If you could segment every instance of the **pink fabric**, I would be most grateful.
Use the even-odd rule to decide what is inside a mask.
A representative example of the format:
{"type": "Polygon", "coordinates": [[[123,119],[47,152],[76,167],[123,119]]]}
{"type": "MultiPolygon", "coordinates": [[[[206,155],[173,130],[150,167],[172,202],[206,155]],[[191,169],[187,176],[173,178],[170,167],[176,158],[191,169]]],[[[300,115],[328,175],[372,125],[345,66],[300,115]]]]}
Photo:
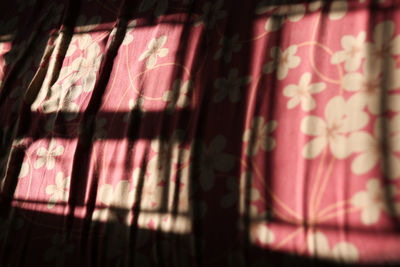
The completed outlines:
{"type": "Polygon", "coordinates": [[[317,259],[334,263],[387,264],[399,263],[400,167],[400,20],[397,1],[340,1],[274,5],[267,1],[140,1],[135,2],[109,1],[24,1],[4,4],[2,38],[0,45],[1,82],[0,101],[2,199],[0,223],[1,266],[66,266],[74,264],[85,266],[242,266],[290,265],[317,259]]]}

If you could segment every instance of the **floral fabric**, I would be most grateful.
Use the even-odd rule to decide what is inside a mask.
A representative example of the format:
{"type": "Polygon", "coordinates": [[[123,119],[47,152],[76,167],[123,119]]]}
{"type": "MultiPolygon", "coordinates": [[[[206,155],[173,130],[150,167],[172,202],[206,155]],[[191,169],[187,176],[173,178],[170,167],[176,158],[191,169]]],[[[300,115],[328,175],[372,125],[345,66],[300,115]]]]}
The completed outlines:
{"type": "Polygon", "coordinates": [[[400,13],[399,1],[391,0],[371,0],[299,1],[290,4],[277,1],[180,0],[102,1],[47,1],[19,0],[0,4],[0,115],[0,266],[288,266],[313,260],[355,264],[399,264],[400,239],[400,13]]]}

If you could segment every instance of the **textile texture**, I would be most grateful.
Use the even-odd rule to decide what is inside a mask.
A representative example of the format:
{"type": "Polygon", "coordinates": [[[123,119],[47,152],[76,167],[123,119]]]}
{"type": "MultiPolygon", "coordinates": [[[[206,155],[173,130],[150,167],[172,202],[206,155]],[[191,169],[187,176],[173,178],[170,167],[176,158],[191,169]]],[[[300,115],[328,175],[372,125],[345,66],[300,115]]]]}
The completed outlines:
{"type": "Polygon", "coordinates": [[[328,266],[347,264],[360,266],[400,264],[400,3],[394,0],[277,1],[197,0],[147,0],[133,1],[111,0],[17,0],[1,2],[0,11],[0,266],[294,266],[302,264],[328,266]]]}

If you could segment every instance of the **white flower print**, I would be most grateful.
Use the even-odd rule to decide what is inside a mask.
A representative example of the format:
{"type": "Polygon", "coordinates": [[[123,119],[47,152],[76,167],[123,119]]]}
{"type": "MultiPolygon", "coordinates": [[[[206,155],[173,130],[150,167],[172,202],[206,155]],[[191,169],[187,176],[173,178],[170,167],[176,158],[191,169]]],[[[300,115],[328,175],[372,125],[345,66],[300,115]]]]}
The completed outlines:
{"type": "Polygon", "coordinates": [[[228,95],[230,102],[235,103],[240,100],[240,87],[247,85],[251,82],[251,76],[246,76],[238,77],[239,70],[235,69],[231,69],[227,77],[219,78],[214,82],[214,86],[217,90],[213,100],[217,103],[220,102],[228,95]]]}
{"type": "Polygon", "coordinates": [[[297,4],[283,5],[277,6],[271,5],[271,1],[265,0],[260,2],[256,9],[256,14],[263,14],[269,12],[269,17],[266,22],[265,27],[266,32],[273,32],[279,30],[283,26],[286,21],[297,22],[303,18],[306,12],[306,8],[304,4],[297,4]]]}
{"type": "Polygon", "coordinates": [[[160,136],[151,142],[151,149],[157,153],[157,157],[153,157],[149,162],[148,168],[153,169],[163,169],[170,166],[171,163],[176,164],[183,164],[188,162],[190,155],[190,151],[182,146],[182,142],[184,135],[184,130],[176,130],[172,135],[169,141],[164,140],[160,136]]]}
{"type": "MultiPolygon", "coordinates": [[[[137,22],[137,20],[135,19],[128,23],[127,26],[126,32],[123,40],[121,44],[121,46],[125,46],[131,44],[133,40],[134,39],[131,33],[133,32],[136,26],[137,22]]],[[[114,37],[116,33],[117,28],[113,28],[113,29],[110,34],[109,38],[111,41],[114,37]]]]}
{"type": "Polygon", "coordinates": [[[226,145],[226,141],[225,137],[221,135],[217,135],[210,143],[208,147],[204,144],[202,144],[201,148],[200,167],[199,165],[200,175],[200,184],[201,188],[205,191],[209,191],[214,185],[215,181],[215,170],[221,172],[227,172],[233,168],[235,160],[233,156],[229,154],[222,152],[226,145]]]}
{"type": "Polygon", "coordinates": [[[99,24],[101,21],[101,17],[97,16],[94,16],[88,19],[83,15],[80,15],[77,20],[76,25],[77,25],[75,31],[79,34],[74,34],[72,37],[71,44],[68,48],[66,56],[68,57],[74,54],[75,51],[79,50],[83,50],[87,48],[82,46],[83,45],[89,46],[91,43],[91,37],[90,32],[94,29],[99,26],[99,24]],[[77,41],[80,40],[82,41],[77,41]]]}
{"type": "Polygon", "coordinates": [[[367,43],[367,51],[370,51],[367,55],[366,61],[367,62],[363,63],[371,68],[382,68],[383,65],[382,61],[388,62],[389,66],[395,66],[396,64],[395,59],[392,57],[395,56],[400,55],[400,35],[394,36],[395,28],[395,22],[387,20],[376,25],[372,35],[373,39],[373,43],[367,43]]]}
{"type": "Polygon", "coordinates": [[[20,171],[18,178],[22,178],[26,176],[28,174],[29,170],[29,164],[27,162],[23,162],[21,166],[20,171]]]}
{"type": "Polygon", "coordinates": [[[315,137],[304,146],[302,154],[306,159],[311,159],[317,157],[328,145],[334,157],[340,159],[344,159],[351,153],[351,149],[349,148],[346,134],[363,128],[368,122],[369,118],[367,114],[357,109],[350,101],[346,102],[341,96],[336,96],[329,101],[325,109],[325,120],[317,116],[312,115],[304,118],[301,123],[301,131],[306,134],[315,137]]]}
{"type": "Polygon", "coordinates": [[[337,64],[345,62],[345,70],[350,72],[355,71],[360,67],[362,59],[366,56],[367,51],[367,47],[365,42],[366,40],[366,32],[363,31],[358,34],[357,38],[350,35],[346,35],[342,37],[341,42],[342,46],[344,49],[333,54],[331,61],[332,64],[337,64]]]}
{"type": "Polygon", "coordinates": [[[359,253],[357,248],[352,244],[348,242],[340,242],[334,245],[332,249],[330,247],[329,242],[325,235],[321,232],[317,232],[308,235],[307,238],[308,247],[310,254],[319,258],[328,259],[333,260],[339,262],[345,262],[349,263],[358,261],[359,257],[359,253]]]}
{"type": "Polygon", "coordinates": [[[172,90],[168,90],[164,93],[162,98],[163,100],[164,101],[168,103],[166,107],[167,109],[172,111],[175,106],[180,108],[184,108],[188,106],[190,103],[190,98],[188,94],[190,93],[193,88],[193,84],[191,80],[188,80],[185,82],[183,84],[181,79],[178,79],[173,83],[172,90]]]}
{"type": "Polygon", "coordinates": [[[154,38],[150,41],[148,45],[148,49],[144,52],[143,52],[139,58],[139,62],[147,58],[146,65],[147,69],[150,69],[154,67],[157,61],[157,57],[164,57],[166,56],[168,52],[168,48],[163,48],[163,47],[167,40],[167,37],[168,36],[164,35],[158,38],[154,38]]]}
{"type": "Polygon", "coordinates": [[[273,120],[266,122],[263,117],[254,117],[251,124],[251,128],[245,131],[243,137],[243,142],[248,142],[247,147],[245,151],[246,155],[252,156],[256,155],[260,147],[261,147],[263,151],[270,151],[274,149],[276,145],[275,139],[270,135],[277,127],[277,121],[273,120]]]}
{"type": "Polygon", "coordinates": [[[225,36],[221,39],[219,43],[220,45],[220,49],[216,52],[214,56],[214,60],[220,59],[222,57],[226,63],[231,62],[233,52],[238,52],[240,51],[242,46],[239,42],[239,36],[240,35],[236,34],[230,38],[225,36]]]}
{"type": "Polygon", "coordinates": [[[379,219],[382,210],[388,214],[392,216],[396,216],[400,215],[400,203],[395,201],[394,199],[398,193],[395,185],[388,185],[382,188],[380,181],[377,179],[370,179],[366,185],[366,191],[361,191],[357,193],[352,197],[351,201],[354,206],[362,209],[361,214],[361,220],[363,224],[367,225],[371,225],[377,223],[379,219]],[[389,200],[391,204],[387,204],[389,200]]]}
{"type": "Polygon", "coordinates": [[[203,13],[204,14],[197,18],[194,24],[196,26],[198,26],[204,23],[205,28],[208,29],[212,29],[215,25],[217,21],[225,17],[226,13],[226,11],[224,10],[220,10],[223,4],[223,0],[218,0],[215,2],[208,2],[204,4],[202,9],[203,13]]]}
{"type": "Polygon", "coordinates": [[[382,170],[390,179],[395,179],[400,177],[400,160],[396,154],[396,153],[400,152],[400,114],[389,120],[385,118],[379,118],[375,121],[374,128],[374,135],[372,136],[367,132],[363,131],[352,133],[349,138],[349,142],[353,151],[359,153],[353,161],[350,169],[356,174],[364,174],[371,170],[378,162],[387,157],[388,166],[381,165],[382,170]],[[382,129],[385,129],[385,125],[387,128],[388,136],[382,136],[382,129]]]}
{"type": "Polygon", "coordinates": [[[275,239],[275,235],[274,234],[269,227],[265,224],[259,224],[251,227],[250,234],[250,238],[253,243],[257,242],[264,246],[269,245],[273,243],[275,239]]]}
{"type": "Polygon", "coordinates": [[[299,82],[299,85],[295,85],[293,84],[286,86],[283,92],[284,96],[292,98],[287,103],[287,109],[292,109],[296,107],[300,103],[303,111],[309,111],[313,110],[316,106],[316,102],[311,95],[318,93],[324,90],[327,84],[321,82],[317,83],[310,84],[312,77],[311,73],[307,72],[302,75],[299,82]]]}
{"type": "Polygon", "coordinates": [[[143,98],[140,97],[135,100],[134,99],[130,99],[128,102],[129,109],[129,113],[125,114],[123,118],[124,123],[125,122],[128,122],[130,119],[132,115],[133,110],[135,110],[139,111],[140,116],[143,117],[145,116],[146,112],[143,107],[143,102],[144,104],[143,98]]]}
{"type": "Polygon", "coordinates": [[[62,80],[62,83],[65,83],[69,85],[73,85],[80,80],[84,92],[91,92],[94,88],[95,83],[98,70],[100,66],[102,57],[102,53],[100,53],[100,48],[98,43],[94,42],[89,34],[82,34],[74,40],[76,47],[79,48],[80,54],[77,58],[74,59],[71,64],[63,67],[60,72],[60,76],[62,80]]]}
{"type": "Polygon", "coordinates": [[[81,85],[70,86],[66,83],[61,84],[56,84],[50,88],[50,98],[46,100],[42,103],[42,111],[45,113],[55,113],[59,111],[65,111],[64,117],[66,120],[70,120],[74,119],[78,115],[79,109],[79,105],[74,102],[81,94],[84,91],[81,85]]]}
{"type": "Polygon", "coordinates": [[[308,9],[312,12],[314,12],[318,10],[324,5],[324,1],[318,0],[316,1],[314,1],[308,4],[308,9]]]}
{"type": "Polygon", "coordinates": [[[171,178],[169,183],[169,187],[168,192],[169,193],[168,200],[168,207],[171,212],[175,208],[181,212],[189,212],[189,184],[190,170],[189,165],[179,170],[179,181],[177,178],[178,174],[175,174],[175,176],[170,176],[171,178]],[[177,197],[176,195],[177,192],[177,197]]]}
{"type": "Polygon", "coordinates": [[[329,11],[329,16],[328,14],[329,19],[334,20],[339,20],[343,18],[347,12],[348,10],[348,5],[347,1],[337,0],[336,1],[332,1],[329,11]]]}
{"type": "Polygon", "coordinates": [[[38,149],[36,153],[38,157],[34,164],[34,168],[37,169],[41,168],[42,166],[46,164],[46,168],[49,170],[53,169],[55,165],[55,157],[62,155],[64,151],[64,147],[61,145],[56,146],[56,141],[54,138],[50,141],[48,149],[41,147],[38,149]]]}
{"type": "MultiPolygon", "coordinates": [[[[93,215],[94,220],[104,221],[108,220],[110,221],[114,221],[128,225],[130,224],[132,217],[132,209],[135,199],[135,190],[131,188],[131,182],[127,180],[122,180],[117,183],[115,190],[111,184],[103,184],[100,188],[97,197],[101,203],[101,204],[106,205],[106,208],[96,210],[93,215]]],[[[140,173],[140,169],[135,169],[132,177],[135,181],[132,183],[137,183],[137,179],[140,173]]]]}
{"type": "MultiPolygon", "coordinates": [[[[399,109],[389,101],[388,105],[381,105],[382,95],[400,88],[400,69],[396,69],[394,65],[389,66],[390,72],[387,72],[385,78],[385,85],[382,83],[381,70],[375,67],[370,68],[366,63],[364,66],[364,75],[358,72],[345,74],[342,80],[342,85],[344,89],[351,92],[355,92],[355,94],[351,97],[355,104],[362,109],[365,105],[372,114],[377,115],[383,112],[387,109],[394,110],[399,109]],[[387,93],[383,88],[383,85],[387,89],[387,93]]],[[[393,96],[386,95],[390,98],[393,96]]]]}
{"type": "Polygon", "coordinates": [[[289,69],[293,69],[299,66],[301,61],[300,57],[296,56],[297,48],[296,44],[288,47],[284,52],[278,47],[273,47],[270,52],[271,58],[272,56],[272,61],[270,61],[263,66],[263,72],[267,74],[271,73],[275,70],[277,70],[277,76],[278,80],[283,80],[287,76],[289,69]]]}
{"type": "Polygon", "coordinates": [[[46,186],[46,194],[50,195],[50,197],[47,206],[48,209],[52,209],[60,199],[62,201],[64,202],[68,201],[69,190],[70,182],[70,177],[65,177],[64,179],[64,175],[62,172],[58,172],[55,179],[55,184],[46,186]]]}
{"type": "Polygon", "coordinates": [[[159,137],[152,141],[151,146],[152,150],[157,153],[147,164],[147,178],[144,185],[144,189],[148,195],[147,199],[142,201],[142,205],[146,205],[149,208],[153,208],[160,203],[162,192],[162,188],[164,185],[166,180],[169,180],[169,206],[172,207],[174,198],[173,194],[174,194],[176,186],[180,187],[179,190],[178,207],[181,209],[187,209],[188,201],[188,192],[187,185],[190,173],[189,165],[190,155],[190,151],[182,145],[184,131],[176,130],[168,141],[159,137]],[[176,179],[177,174],[179,173],[180,184],[178,185],[176,179]]]}

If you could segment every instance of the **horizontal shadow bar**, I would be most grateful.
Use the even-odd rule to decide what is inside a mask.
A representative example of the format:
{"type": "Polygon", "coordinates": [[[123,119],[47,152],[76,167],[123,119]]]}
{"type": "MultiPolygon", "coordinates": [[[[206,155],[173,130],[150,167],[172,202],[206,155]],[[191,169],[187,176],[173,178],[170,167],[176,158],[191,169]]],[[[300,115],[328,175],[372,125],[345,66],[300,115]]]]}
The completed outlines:
{"type": "MultiPolygon", "coordinates": [[[[339,232],[344,230],[366,236],[372,236],[377,234],[381,237],[389,236],[391,237],[396,236],[400,237],[400,233],[395,229],[387,227],[383,228],[376,228],[372,231],[365,227],[361,227],[358,225],[340,225],[326,222],[313,225],[309,224],[306,222],[301,225],[285,221],[275,217],[268,219],[264,216],[260,216],[257,218],[249,218],[251,223],[263,223],[268,222],[269,226],[291,228],[296,229],[303,225],[304,229],[315,227],[322,231],[337,231],[339,232]]],[[[170,214],[176,216],[181,216],[189,218],[191,217],[190,211],[172,213],[172,211],[150,210],[141,208],[138,214],[161,215],[165,215],[170,214]]],[[[18,206],[13,207],[30,213],[36,212],[34,210],[22,208],[22,205],[27,204],[32,204],[47,205],[49,201],[26,199],[28,200],[13,198],[14,203],[18,203],[18,206]]],[[[132,209],[122,207],[118,207],[110,205],[109,207],[96,205],[94,209],[105,210],[109,210],[113,212],[117,212],[126,213],[132,211],[132,209]]],[[[52,203],[56,206],[67,207],[69,203],[52,203]]],[[[77,207],[85,207],[85,204],[78,204],[77,207]]],[[[49,212],[50,215],[55,213],[49,212]]]]}
{"type": "MultiPolygon", "coordinates": [[[[37,251],[45,252],[50,246],[53,235],[63,236],[65,244],[74,244],[82,249],[96,253],[95,257],[103,258],[111,247],[129,243],[132,245],[119,247],[122,251],[120,257],[127,257],[132,253],[146,251],[146,258],[150,261],[158,261],[157,255],[154,251],[155,240],[169,244],[168,251],[172,251],[178,257],[187,256],[182,254],[182,245],[190,248],[194,238],[192,233],[183,234],[170,232],[166,233],[159,230],[151,230],[138,227],[134,229],[134,235],[128,235],[126,231],[132,231],[134,227],[116,222],[91,222],[88,226],[85,218],[74,218],[74,227],[69,233],[65,232],[64,224],[65,216],[44,212],[27,210],[16,207],[12,215],[5,219],[3,227],[7,232],[7,240],[0,242],[0,265],[7,266],[15,261],[15,257],[10,257],[10,255],[16,256],[26,246],[21,246],[21,240],[37,247],[35,250],[29,249],[28,252],[37,251]],[[37,230],[42,239],[35,239],[35,243],[29,242],[24,235],[34,236],[37,230]],[[30,214],[32,218],[37,218],[41,221],[31,221],[25,214],[30,214]],[[24,223],[19,226],[15,223],[19,221],[24,223]],[[19,230],[25,227],[30,229],[23,231],[19,230]],[[43,239],[43,232],[49,241],[43,239]],[[111,238],[117,234],[118,238],[111,238]],[[147,250],[142,248],[150,248],[147,250]]],[[[233,261],[231,267],[254,266],[292,266],[335,267],[341,266],[362,267],[368,267],[399,266],[399,261],[379,259],[383,262],[370,262],[358,264],[342,263],[321,259],[304,254],[300,255],[295,253],[272,250],[268,247],[264,248],[249,242],[250,245],[247,252],[251,256],[249,261],[264,260],[266,265],[243,265],[243,261],[233,261]]],[[[82,266],[91,266],[92,254],[88,253],[82,253],[82,250],[73,250],[65,260],[71,265],[82,266]]],[[[226,266],[227,255],[223,256],[231,244],[226,244],[226,247],[218,247],[214,244],[210,244],[199,251],[199,256],[205,258],[210,249],[216,249],[222,252],[218,262],[213,262],[211,266],[226,266]]],[[[29,261],[42,261],[42,257],[35,257],[35,254],[24,253],[18,256],[27,257],[29,261]]],[[[244,248],[238,245],[231,252],[245,253],[244,248]]],[[[166,266],[173,266],[168,257],[162,259],[166,266]]],[[[210,222],[203,227],[213,227],[214,223],[210,222]]],[[[203,259],[206,265],[208,259],[203,259]]],[[[142,265],[129,265],[133,267],[142,265]]],[[[157,249],[163,250],[163,246],[157,249]]],[[[346,229],[351,233],[351,229],[346,229]]],[[[371,230],[371,234],[376,233],[371,230]]],[[[229,231],[230,227],[225,230],[229,231]]]]}
{"type": "MultiPolygon", "coordinates": [[[[141,111],[136,109],[132,112],[128,111],[124,112],[100,111],[96,118],[97,122],[101,121],[102,127],[97,129],[97,131],[105,131],[106,135],[100,137],[95,133],[94,139],[115,140],[129,138],[128,133],[130,127],[137,127],[139,124],[139,129],[134,129],[135,133],[135,139],[143,139],[152,140],[158,138],[160,134],[160,123],[166,125],[175,120],[183,120],[187,123],[194,115],[194,110],[190,109],[181,109],[169,111],[168,109],[157,111],[141,111]]],[[[20,119],[24,120],[21,124],[26,130],[18,137],[29,137],[35,140],[46,138],[77,139],[85,126],[82,122],[83,112],[72,112],[60,111],[55,113],[30,112],[30,118],[26,117],[20,119]],[[56,119],[53,128],[49,131],[45,129],[48,121],[56,119]],[[75,118],[70,120],[67,118],[75,118]]]]}

